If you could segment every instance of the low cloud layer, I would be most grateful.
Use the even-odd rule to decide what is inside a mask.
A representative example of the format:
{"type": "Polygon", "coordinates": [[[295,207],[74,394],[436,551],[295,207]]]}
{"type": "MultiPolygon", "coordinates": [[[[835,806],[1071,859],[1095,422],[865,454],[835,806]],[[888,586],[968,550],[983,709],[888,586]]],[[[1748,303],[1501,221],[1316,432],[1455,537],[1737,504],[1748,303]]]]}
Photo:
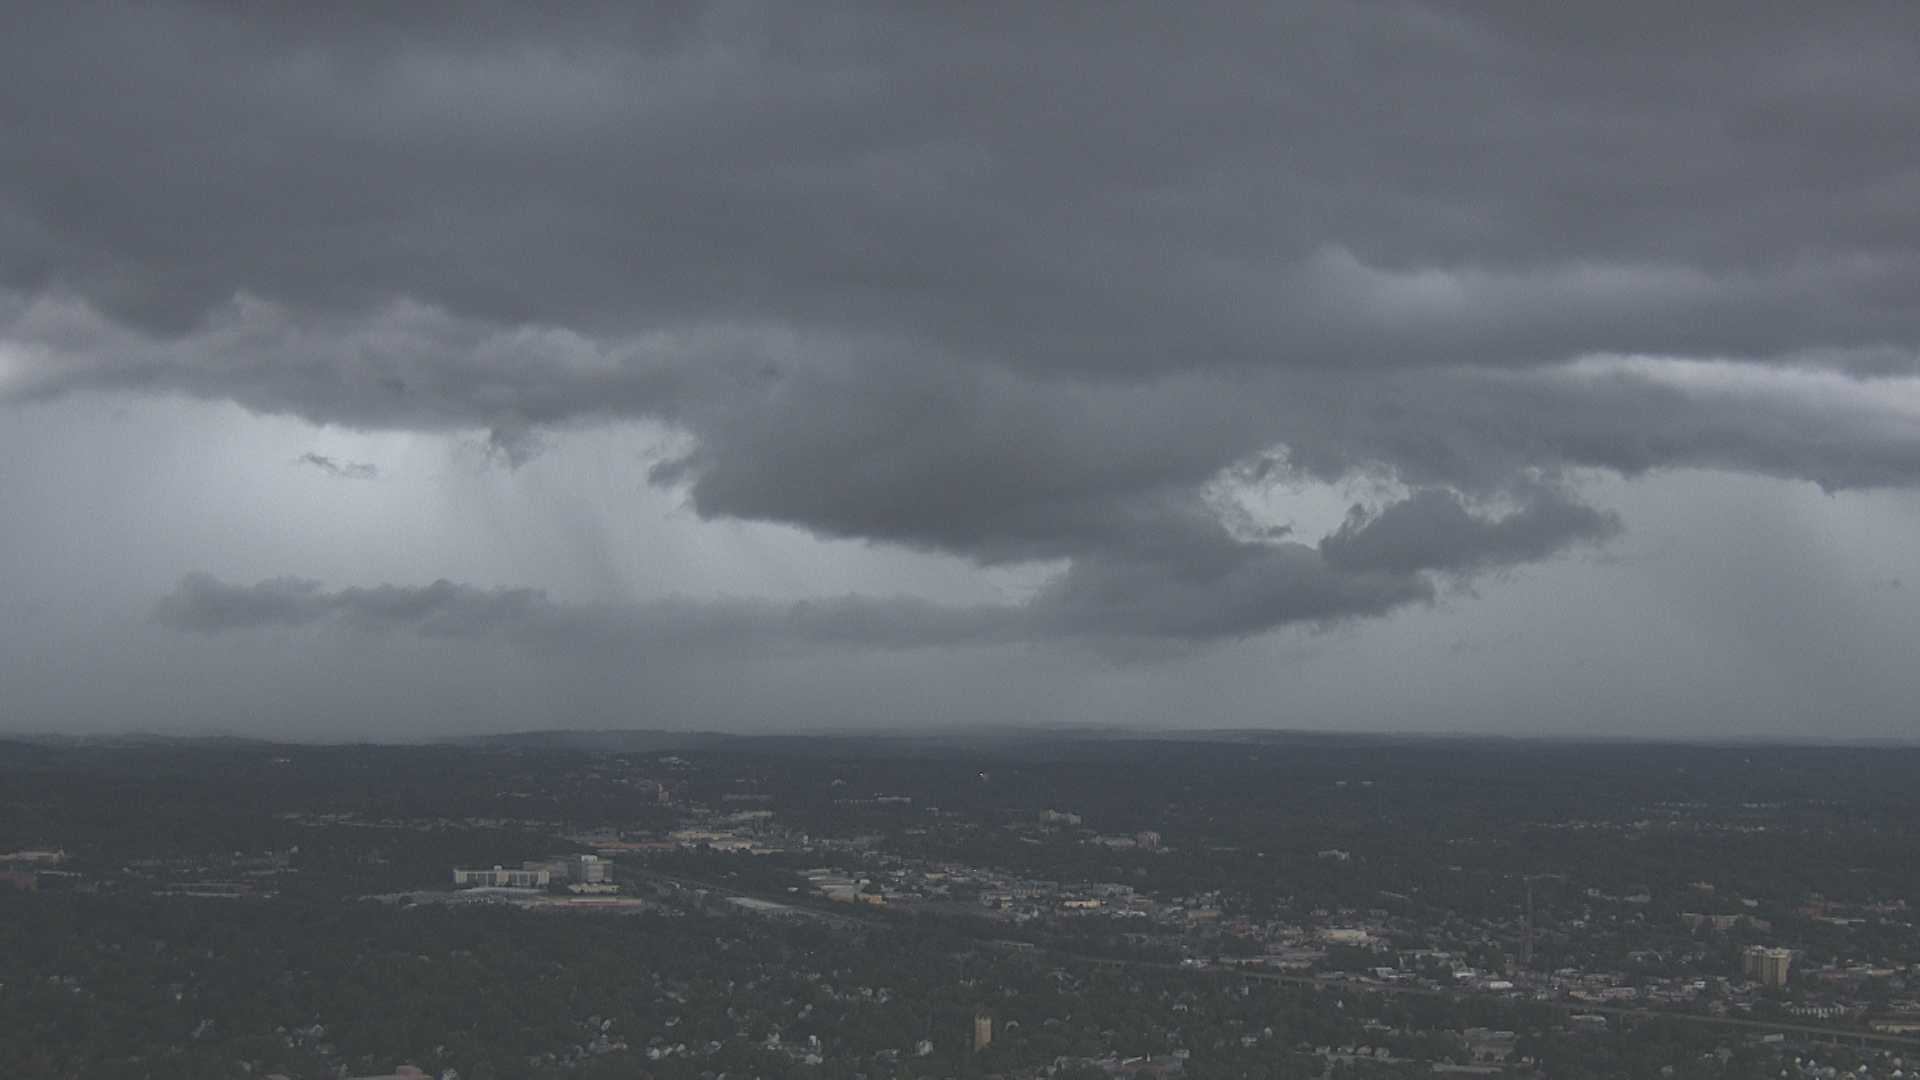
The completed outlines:
{"type": "Polygon", "coordinates": [[[1066,639],[1104,648],[1175,648],[1297,625],[1326,626],[1436,599],[1432,570],[1460,576],[1549,557],[1576,543],[1602,541],[1619,527],[1615,519],[1548,492],[1505,516],[1475,516],[1453,494],[1426,490],[1369,517],[1360,508],[1316,549],[1298,542],[1236,539],[1205,509],[1133,523],[1124,543],[1074,561],[1025,602],[961,607],[908,598],[843,597],[784,604],[747,600],[670,600],[609,606],[560,605],[530,587],[482,589],[441,580],[422,587],[387,585],[328,590],[317,582],[287,576],[239,586],[204,573],[189,574],[153,608],[156,620],[175,629],[203,633],[335,623],[360,631],[402,631],[439,638],[501,635],[524,643],[618,648],[629,645],[752,643],[798,647],[916,648],[1066,639]]]}
{"type": "Polygon", "coordinates": [[[297,578],[275,578],[248,585],[227,583],[204,573],[187,574],[154,608],[154,619],[173,629],[211,635],[242,631],[330,626],[356,633],[398,633],[437,639],[498,639],[540,652],[616,653],[640,649],[736,647],[755,646],[780,650],[827,648],[923,648],[1010,640],[1022,632],[1020,613],[1013,609],[946,609],[912,598],[878,600],[853,597],[782,605],[757,601],[694,601],[679,599],[624,605],[569,605],[550,600],[542,591],[528,588],[479,588],[442,580],[418,587],[387,585],[327,590],[321,583],[297,578]]]}
{"type": "Polygon", "coordinates": [[[311,467],[331,476],[344,479],[363,480],[378,479],[379,469],[374,464],[338,460],[332,457],[309,451],[296,459],[296,464],[311,467]]]}

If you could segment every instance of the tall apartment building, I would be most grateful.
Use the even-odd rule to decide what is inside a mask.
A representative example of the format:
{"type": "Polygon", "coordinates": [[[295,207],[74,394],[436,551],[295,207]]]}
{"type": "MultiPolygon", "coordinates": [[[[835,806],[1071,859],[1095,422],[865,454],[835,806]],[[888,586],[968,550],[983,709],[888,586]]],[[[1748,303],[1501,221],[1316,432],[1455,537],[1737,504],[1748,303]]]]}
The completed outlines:
{"type": "Polygon", "coordinates": [[[1743,972],[1750,979],[1769,987],[1778,988],[1786,986],[1793,953],[1788,949],[1753,946],[1746,949],[1743,955],[1743,972]]]}

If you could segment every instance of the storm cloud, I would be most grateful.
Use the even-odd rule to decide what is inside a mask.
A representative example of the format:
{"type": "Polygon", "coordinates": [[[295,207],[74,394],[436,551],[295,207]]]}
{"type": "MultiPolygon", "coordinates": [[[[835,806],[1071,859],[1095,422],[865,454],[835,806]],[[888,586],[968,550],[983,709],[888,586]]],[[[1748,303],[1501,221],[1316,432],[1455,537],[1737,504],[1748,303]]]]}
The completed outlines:
{"type": "Polygon", "coordinates": [[[1577,542],[1602,541],[1621,529],[1618,517],[1569,501],[1556,492],[1538,493],[1513,512],[1493,518],[1475,517],[1452,492],[1429,488],[1373,514],[1356,505],[1341,528],[1321,541],[1320,551],[1330,564],[1346,569],[1408,573],[1420,570],[1467,571],[1489,564],[1516,563],[1541,559],[1577,542]]]}
{"type": "MultiPolygon", "coordinates": [[[[1650,523],[1595,501],[1596,485],[1696,469],[1816,484],[1826,492],[1912,490],[1920,480],[1920,12],[1902,4],[1756,11],[1750,5],[1612,6],[1410,3],[974,8],[756,4],[580,5],[547,19],[508,5],[337,10],[178,4],[21,11],[0,46],[0,398],[26,404],[97,394],[184,396],[341,431],[467,438],[504,471],[526,470],[559,440],[606,425],[642,424],[666,434],[623,470],[710,524],[756,523],[994,570],[1045,567],[1030,593],[987,605],[870,597],[561,603],[516,583],[338,586],[224,570],[185,578],[154,610],[163,626],[205,633],[329,626],[543,642],[777,641],[876,649],[1042,642],[1181,649],[1430,608],[1450,585],[1603,547],[1650,523]],[[1262,500],[1287,485],[1362,491],[1346,519],[1306,530],[1262,500]]],[[[301,471],[358,479],[388,471],[315,449],[301,471]]]]}

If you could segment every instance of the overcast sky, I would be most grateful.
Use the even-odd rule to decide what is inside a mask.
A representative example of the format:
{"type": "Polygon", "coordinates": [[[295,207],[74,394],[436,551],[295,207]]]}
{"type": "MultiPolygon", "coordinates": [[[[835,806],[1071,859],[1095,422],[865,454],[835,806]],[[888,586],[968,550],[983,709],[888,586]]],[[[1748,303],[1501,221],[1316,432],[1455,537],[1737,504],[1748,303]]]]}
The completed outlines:
{"type": "Polygon", "coordinates": [[[390,738],[563,726],[803,730],[1078,724],[1688,736],[1915,737],[1920,709],[1920,8],[1910,4],[572,5],[544,20],[516,6],[36,5],[10,13],[0,70],[0,730],[90,733],[129,730],[390,738]]]}

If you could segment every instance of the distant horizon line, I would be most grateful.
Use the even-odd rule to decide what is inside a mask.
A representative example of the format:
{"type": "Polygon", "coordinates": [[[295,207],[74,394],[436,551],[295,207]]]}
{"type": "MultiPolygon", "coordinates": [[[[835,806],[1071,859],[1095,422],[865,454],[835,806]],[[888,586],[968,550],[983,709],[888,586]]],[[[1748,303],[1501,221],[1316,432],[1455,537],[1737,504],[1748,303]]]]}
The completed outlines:
{"type": "Polygon", "coordinates": [[[1154,741],[1200,743],[1238,743],[1268,741],[1408,743],[1415,742],[1589,744],[1747,748],[1920,749],[1920,736],[1861,736],[1765,733],[1705,734],[1522,733],[1466,730],[1440,732],[1382,728],[1345,730],[1272,727],[1231,727],[1184,729],[1121,725],[1063,723],[1044,725],[999,724],[937,727],[911,731],[866,727],[781,731],[746,731],[715,728],[533,728],[504,731],[383,738],[364,736],[259,735],[219,730],[191,732],[140,730],[78,734],[47,731],[0,731],[0,741],[45,744],[178,743],[232,742],[268,746],[369,746],[422,747],[575,740],[657,739],[672,742],[719,742],[863,740],[901,742],[1011,742],[1066,738],[1088,741],[1154,741]]]}

